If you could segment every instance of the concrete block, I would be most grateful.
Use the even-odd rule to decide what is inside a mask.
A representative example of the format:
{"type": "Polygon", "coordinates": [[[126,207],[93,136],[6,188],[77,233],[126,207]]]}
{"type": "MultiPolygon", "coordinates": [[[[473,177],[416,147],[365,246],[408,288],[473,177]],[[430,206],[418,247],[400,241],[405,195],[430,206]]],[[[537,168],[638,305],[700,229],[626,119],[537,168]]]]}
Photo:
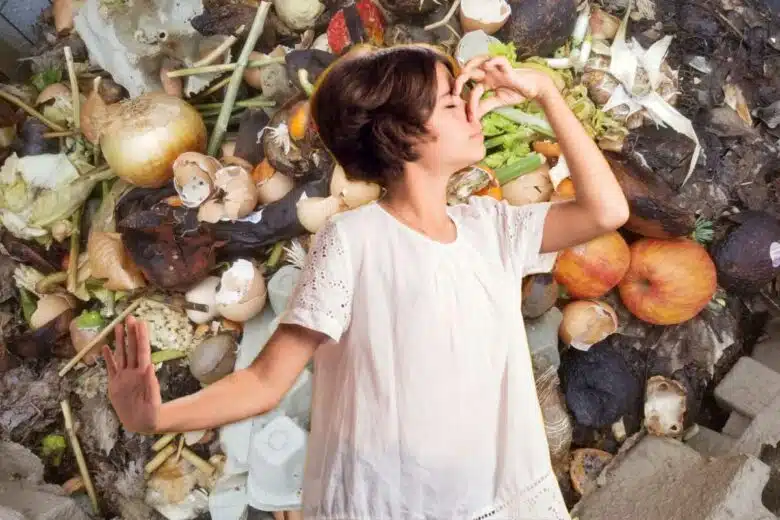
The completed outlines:
{"type": "Polygon", "coordinates": [[[751,419],[737,412],[732,411],[730,414],[728,419],[721,432],[723,434],[733,438],[738,439],[750,425],[751,419]]]}
{"type": "Polygon", "coordinates": [[[755,346],[753,353],[751,357],[765,366],[780,374],[780,338],[774,338],[760,343],[755,346]]]}
{"type": "Polygon", "coordinates": [[[759,456],[761,452],[762,446],[767,445],[776,446],[780,441],[780,396],[778,396],[753,419],[748,427],[740,437],[732,449],[732,453],[743,453],[755,456],[759,456]]]}
{"type": "Polygon", "coordinates": [[[58,486],[37,485],[22,481],[0,482],[0,506],[19,513],[27,520],[88,520],[87,515],[79,507],[74,500],[66,496],[62,496],[63,490],[58,486]]]}
{"type": "Polygon", "coordinates": [[[775,397],[780,394],[780,374],[749,357],[745,356],[739,359],[735,365],[716,388],[714,392],[715,398],[721,406],[730,411],[736,411],[750,418],[754,417],[770,404],[775,397]]]}
{"type": "Polygon", "coordinates": [[[739,455],[711,459],[703,457],[691,448],[674,439],[648,436],[624,454],[616,458],[613,465],[607,468],[599,479],[605,484],[584,497],[572,510],[571,517],[580,520],[776,520],[776,516],[763,506],[761,500],[762,492],[769,478],[770,467],[754,457],[739,455]]]}
{"type": "Polygon", "coordinates": [[[19,444],[11,442],[0,442],[0,480],[26,480],[33,483],[38,483],[43,482],[44,467],[40,459],[33,453],[25,447],[19,444]]]}
{"type": "Polygon", "coordinates": [[[729,454],[734,445],[737,440],[710,429],[699,425],[697,433],[692,437],[686,441],[687,445],[695,450],[702,455],[710,457],[716,457],[729,454]]]}

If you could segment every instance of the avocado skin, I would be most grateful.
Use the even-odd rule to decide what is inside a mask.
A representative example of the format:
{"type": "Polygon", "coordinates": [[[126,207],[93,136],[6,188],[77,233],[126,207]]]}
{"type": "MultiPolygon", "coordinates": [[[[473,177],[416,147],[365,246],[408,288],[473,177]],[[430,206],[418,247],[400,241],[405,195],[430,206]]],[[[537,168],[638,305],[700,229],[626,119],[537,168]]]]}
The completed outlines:
{"type": "Polygon", "coordinates": [[[780,221],[765,212],[750,212],[739,226],[732,231],[714,247],[713,257],[717,270],[719,284],[726,290],[735,294],[746,295],[757,293],[780,273],[780,267],[775,268],[769,253],[772,242],[780,244],[780,221]]]}

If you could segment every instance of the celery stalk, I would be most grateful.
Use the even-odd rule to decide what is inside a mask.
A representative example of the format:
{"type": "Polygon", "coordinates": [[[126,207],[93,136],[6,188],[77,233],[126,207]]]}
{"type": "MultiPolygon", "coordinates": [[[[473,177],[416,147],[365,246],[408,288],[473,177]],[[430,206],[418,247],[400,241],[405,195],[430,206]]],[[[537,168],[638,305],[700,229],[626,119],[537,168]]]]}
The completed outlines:
{"type": "Polygon", "coordinates": [[[528,155],[512,163],[500,168],[495,171],[496,178],[501,186],[523,175],[531,172],[542,166],[546,160],[544,156],[535,152],[533,152],[528,155]]]}

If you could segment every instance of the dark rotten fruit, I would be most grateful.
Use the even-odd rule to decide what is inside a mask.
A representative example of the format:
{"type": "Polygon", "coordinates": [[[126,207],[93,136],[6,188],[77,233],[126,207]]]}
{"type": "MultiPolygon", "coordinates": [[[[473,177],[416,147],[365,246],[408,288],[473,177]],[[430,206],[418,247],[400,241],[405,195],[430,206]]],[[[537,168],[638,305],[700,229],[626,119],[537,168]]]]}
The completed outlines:
{"type": "Polygon", "coordinates": [[[605,155],[629,203],[630,215],[628,222],[624,225],[625,229],[644,236],[656,238],[669,238],[686,236],[692,233],[697,225],[694,213],[680,207],[672,202],[675,194],[670,188],[651,173],[631,159],[607,151],[605,155]]]}
{"type": "Polygon", "coordinates": [[[574,0],[508,0],[512,10],[509,19],[502,29],[495,34],[498,39],[505,42],[513,42],[516,46],[518,57],[523,58],[534,56],[548,56],[565,43],[572,33],[578,14],[576,8],[578,3],[574,0]]]}
{"type": "Polygon", "coordinates": [[[371,0],[358,0],[357,3],[347,5],[341,9],[331,18],[327,30],[328,45],[334,54],[340,55],[354,45],[363,43],[380,46],[384,39],[385,22],[381,12],[371,0]]]}
{"type": "Polygon", "coordinates": [[[412,16],[430,13],[438,7],[439,2],[435,0],[384,0],[383,5],[394,14],[400,16],[412,16]]]}
{"type": "Polygon", "coordinates": [[[726,291],[742,294],[757,293],[780,273],[780,222],[769,214],[762,212],[751,212],[745,216],[743,222],[714,247],[714,259],[717,270],[719,283],[726,291]]]}

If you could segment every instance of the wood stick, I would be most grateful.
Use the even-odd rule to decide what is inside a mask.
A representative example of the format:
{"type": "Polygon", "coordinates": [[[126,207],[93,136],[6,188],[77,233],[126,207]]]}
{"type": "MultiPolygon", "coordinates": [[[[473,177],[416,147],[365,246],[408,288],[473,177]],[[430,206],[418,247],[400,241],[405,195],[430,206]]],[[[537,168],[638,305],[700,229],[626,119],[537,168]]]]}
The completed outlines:
{"type": "Polygon", "coordinates": [[[43,137],[47,139],[51,138],[70,137],[78,135],[78,131],[65,131],[63,132],[48,132],[43,134],[43,137]]]}
{"type": "Polygon", "coordinates": [[[204,58],[193,63],[193,67],[201,67],[205,66],[210,65],[218,58],[228,50],[238,39],[234,36],[230,35],[217,47],[213,50],[206,56],[204,58]]]}
{"type": "Polygon", "coordinates": [[[68,266],[66,288],[68,292],[75,294],[77,290],[78,258],[80,253],[81,223],[83,208],[82,204],[74,213],[72,217],[72,227],[70,239],[70,245],[69,262],[68,266]]]}
{"type": "Polygon", "coordinates": [[[215,472],[216,468],[211,464],[203,459],[186,447],[182,447],[181,456],[190,463],[200,470],[200,471],[209,476],[215,472]]]}
{"type": "Polygon", "coordinates": [[[447,25],[449,21],[455,13],[459,6],[460,6],[461,0],[455,0],[452,5],[450,9],[444,17],[439,21],[428,25],[424,27],[424,30],[427,31],[433,30],[443,26],[447,25]]]}
{"type": "MultiPolygon", "coordinates": [[[[237,67],[238,63],[232,63],[180,69],[173,70],[166,73],[169,78],[192,75],[213,73],[216,72],[227,72],[234,71],[237,67]]],[[[276,57],[259,60],[253,60],[248,62],[245,68],[261,68],[273,64],[280,64],[286,61],[284,57],[276,57]]]]}
{"type": "Polygon", "coordinates": [[[184,445],[184,435],[180,436],[177,450],[174,461],[178,463],[180,459],[184,445]]]}
{"type": "Polygon", "coordinates": [[[75,70],[74,62],[71,50],[69,46],[65,46],[64,51],[71,89],[74,123],[74,128],[79,131],[80,125],[80,101],[78,83],[78,79],[75,70]]]}
{"type": "Polygon", "coordinates": [[[249,56],[263,31],[266,19],[271,6],[270,1],[262,0],[259,5],[249,33],[244,46],[238,59],[228,87],[220,114],[212,131],[207,151],[208,155],[216,156],[228,126],[238,90],[243,78],[243,73],[249,61],[249,56]]]}
{"type": "Polygon", "coordinates": [[[89,474],[84,456],[74,429],[71,409],[67,399],[60,402],[64,418],[65,426],[66,431],[70,440],[71,447],[75,455],[81,476],[96,515],[100,514],[95,490],[89,474]]]}
{"type": "Polygon", "coordinates": [[[38,111],[28,105],[22,100],[0,88],[0,98],[20,108],[43,123],[55,132],[64,132],[67,130],[58,124],[51,121],[38,111]]]}
{"type": "Polygon", "coordinates": [[[66,374],[84,357],[89,353],[93,347],[101,342],[113,331],[114,327],[122,321],[140,305],[144,298],[138,298],[128,305],[128,307],[123,311],[110,323],[83,349],[74,356],[59,372],[59,376],[62,377],[66,374]]]}
{"type": "Polygon", "coordinates": [[[216,92],[227,85],[230,81],[231,77],[228,75],[220,80],[212,86],[206,90],[202,92],[195,95],[191,100],[192,103],[198,100],[203,99],[216,92]]]}

